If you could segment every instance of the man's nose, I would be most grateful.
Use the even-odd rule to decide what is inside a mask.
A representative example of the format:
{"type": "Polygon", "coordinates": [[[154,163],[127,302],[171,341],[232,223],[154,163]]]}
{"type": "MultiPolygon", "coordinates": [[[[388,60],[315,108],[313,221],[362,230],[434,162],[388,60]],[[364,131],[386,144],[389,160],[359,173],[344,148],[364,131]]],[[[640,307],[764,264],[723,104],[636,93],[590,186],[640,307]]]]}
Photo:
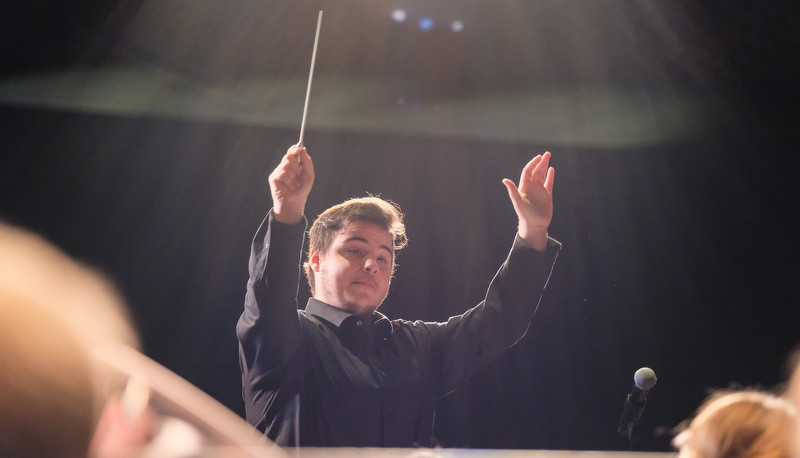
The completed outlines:
{"type": "Polygon", "coordinates": [[[376,259],[373,257],[369,256],[365,258],[363,268],[366,272],[373,273],[377,272],[378,268],[378,264],[376,259]]]}

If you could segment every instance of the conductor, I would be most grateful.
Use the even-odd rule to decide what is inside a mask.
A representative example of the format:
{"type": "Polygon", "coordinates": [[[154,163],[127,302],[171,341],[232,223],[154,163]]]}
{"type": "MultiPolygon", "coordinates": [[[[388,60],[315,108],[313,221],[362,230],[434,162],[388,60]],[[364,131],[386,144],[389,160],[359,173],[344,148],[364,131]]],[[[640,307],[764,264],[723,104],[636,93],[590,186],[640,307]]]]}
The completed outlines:
{"type": "Polygon", "coordinates": [[[394,271],[396,253],[407,244],[403,216],[397,205],[377,197],[354,198],[329,208],[316,219],[308,232],[309,248],[304,252],[307,221],[303,212],[315,178],[313,162],[305,147],[291,146],[276,169],[268,176],[273,205],[252,242],[244,310],[236,327],[247,421],[281,446],[411,447],[432,446],[435,403],[525,336],[562,245],[546,232],[553,216],[554,169],[549,166],[550,152],[535,157],[523,168],[519,183],[503,179],[518,220],[518,230],[508,255],[489,284],[485,299],[464,313],[439,323],[388,318],[376,310],[386,297],[394,271]],[[304,309],[297,308],[302,265],[312,295],[304,309]]]}

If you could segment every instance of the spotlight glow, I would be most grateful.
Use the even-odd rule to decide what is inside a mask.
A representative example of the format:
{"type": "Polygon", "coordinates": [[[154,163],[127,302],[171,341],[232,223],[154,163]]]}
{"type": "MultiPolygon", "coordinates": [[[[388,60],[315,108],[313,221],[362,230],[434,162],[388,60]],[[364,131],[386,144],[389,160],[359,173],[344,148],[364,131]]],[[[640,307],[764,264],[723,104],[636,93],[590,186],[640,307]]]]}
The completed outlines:
{"type": "Polygon", "coordinates": [[[464,28],[464,23],[460,20],[456,20],[451,23],[451,30],[456,33],[461,32],[464,28]]]}
{"type": "Polygon", "coordinates": [[[435,24],[433,19],[429,17],[424,17],[420,19],[418,23],[418,27],[423,31],[427,31],[431,30],[434,26],[435,24]]]}
{"type": "Polygon", "coordinates": [[[394,9],[391,13],[391,17],[394,22],[400,23],[404,22],[407,18],[407,14],[405,10],[398,8],[399,9],[394,9]]]}

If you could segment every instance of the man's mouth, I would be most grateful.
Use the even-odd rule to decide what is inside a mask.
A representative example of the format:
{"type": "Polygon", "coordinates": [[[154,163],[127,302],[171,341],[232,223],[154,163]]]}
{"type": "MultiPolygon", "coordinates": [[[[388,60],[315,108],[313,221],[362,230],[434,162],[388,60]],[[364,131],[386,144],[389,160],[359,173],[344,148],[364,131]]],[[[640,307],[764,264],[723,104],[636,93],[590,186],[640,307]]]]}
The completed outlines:
{"type": "Polygon", "coordinates": [[[376,288],[377,286],[374,280],[375,279],[367,278],[366,279],[362,279],[354,280],[353,283],[358,285],[365,286],[373,288],[376,288]]]}

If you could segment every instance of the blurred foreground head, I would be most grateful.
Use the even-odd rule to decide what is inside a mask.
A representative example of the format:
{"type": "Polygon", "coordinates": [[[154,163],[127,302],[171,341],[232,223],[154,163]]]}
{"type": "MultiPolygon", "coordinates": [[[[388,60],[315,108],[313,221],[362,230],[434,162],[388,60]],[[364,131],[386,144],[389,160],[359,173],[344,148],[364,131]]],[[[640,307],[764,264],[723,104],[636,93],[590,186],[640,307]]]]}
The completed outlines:
{"type": "Polygon", "coordinates": [[[193,457],[285,457],[284,452],[237,415],[187,381],[143,355],[126,307],[111,282],[89,268],[78,263],[37,235],[0,223],[0,457],[182,458],[193,457]]]}
{"type": "Polygon", "coordinates": [[[733,392],[723,392],[712,395],[701,405],[696,416],[685,430],[675,437],[673,444],[680,450],[680,458],[786,458],[797,457],[795,450],[795,435],[797,431],[798,415],[796,406],[785,398],[764,392],[752,390],[733,392]]]}
{"type": "MultiPolygon", "coordinates": [[[[788,399],[793,402],[796,408],[800,411],[800,347],[794,351],[791,361],[794,368],[789,382],[787,394],[788,399]]],[[[798,419],[796,432],[795,435],[795,456],[800,456],[800,419],[798,419]]]]}
{"type": "Polygon", "coordinates": [[[41,238],[23,230],[0,223],[0,356],[0,456],[42,456],[85,457],[96,423],[109,391],[102,368],[95,364],[88,351],[93,347],[114,341],[138,349],[139,343],[120,297],[110,283],[96,272],[76,262],[41,238]]]}

